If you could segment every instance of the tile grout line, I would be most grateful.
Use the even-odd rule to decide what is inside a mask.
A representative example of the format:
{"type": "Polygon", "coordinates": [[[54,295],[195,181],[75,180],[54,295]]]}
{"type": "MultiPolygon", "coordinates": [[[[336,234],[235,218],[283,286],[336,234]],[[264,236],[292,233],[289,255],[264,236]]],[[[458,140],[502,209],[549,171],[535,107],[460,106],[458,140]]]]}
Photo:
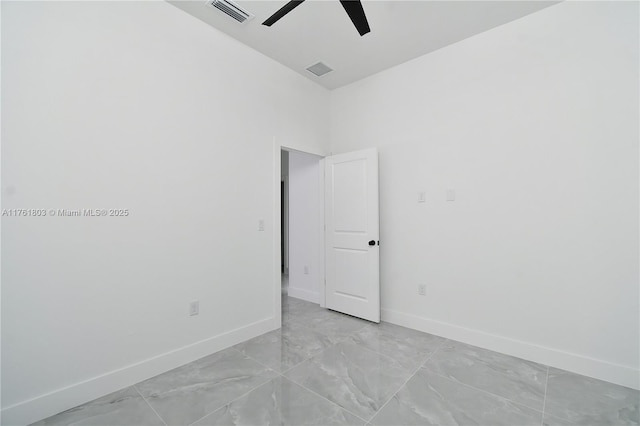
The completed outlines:
{"type": "Polygon", "coordinates": [[[242,355],[248,358],[264,367],[269,369],[284,377],[284,374],[295,368],[303,363],[320,354],[331,347],[337,345],[334,343],[323,349],[317,353],[309,357],[289,368],[285,370],[280,371],[261,362],[247,354],[246,354],[239,350],[233,347],[231,347],[242,355]]]}
{"type": "MultiPolygon", "coordinates": [[[[445,338],[436,348],[402,385],[374,414],[369,421],[367,421],[338,404],[326,398],[309,388],[285,376],[285,374],[305,362],[319,355],[332,347],[344,342],[349,338],[371,324],[364,324],[363,326],[351,332],[346,336],[336,339],[338,340],[317,353],[308,357],[286,370],[280,371],[268,366],[246,354],[234,347],[232,347],[235,351],[268,369],[274,371],[277,375],[294,383],[313,394],[353,415],[357,418],[364,421],[367,426],[373,419],[393,398],[428,362],[450,339],[445,338]]],[[[540,412],[540,409],[535,409],[526,405],[475,387],[452,379],[446,376],[434,372],[430,372],[453,382],[475,390],[528,408],[535,411],[540,412]]],[[[192,425],[222,408],[245,396],[259,387],[274,379],[272,378],[250,390],[244,394],[225,404],[221,407],[206,415],[192,423],[192,425]]],[[[299,324],[304,329],[311,330],[331,339],[330,336],[314,328],[299,324]]],[[[397,361],[394,357],[389,356],[368,348],[361,348],[371,353],[388,357],[397,361]]],[[[547,383],[545,383],[545,395],[543,401],[543,417],[544,415],[544,404],[546,401],[546,389],[547,383]]],[[[548,380],[548,368],[547,366],[547,382],[548,380]]]]}
{"type": "Polygon", "coordinates": [[[277,370],[255,359],[239,350],[234,347],[230,348],[233,349],[243,356],[255,362],[265,368],[274,372],[279,375],[281,375],[281,373],[277,370]]]}
{"type": "MultiPolygon", "coordinates": [[[[306,361],[317,356],[331,347],[340,344],[348,344],[358,346],[354,343],[346,341],[351,335],[344,337],[340,338],[334,343],[320,351],[318,353],[307,358],[303,361],[283,372],[285,373],[296,367],[306,361]]],[[[364,350],[374,354],[389,358],[399,363],[401,362],[393,356],[377,351],[371,348],[363,347],[359,347],[360,350],[364,350]]],[[[442,338],[443,340],[436,348],[426,359],[421,366],[449,339],[444,338],[440,336],[433,335],[429,333],[419,332],[421,333],[442,338]]],[[[371,324],[365,324],[363,327],[350,333],[355,334],[362,330],[371,324]]],[[[301,326],[303,327],[317,332],[323,334],[323,333],[310,327],[301,326]]]]}
{"type": "MultiPolygon", "coordinates": [[[[237,349],[233,348],[241,354],[245,356],[259,364],[267,368],[271,369],[275,372],[282,378],[287,380],[297,385],[319,397],[335,406],[340,408],[359,419],[368,424],[368,422],[359,416],[353,413],[349,410],[319,394],[312,390],[284,375],[287,372],[306,361],[325,351],[331,347],[337,345],[335,343],[324,349],[317,354],[310,357],[301,362],[295,366],[288,369],[282,372],[273,369],[267,366],[247,355],[241,352],[237,349]]],[[[245,394],[240,397],[235,399],[229,403],[225,404],[225,406],[230,404],[236,400],[246,395],[245,394]]],[[[213,413],[213,412],[206,415],[200,419],[196,420],[196,422],[206,417],[213,413]]],[[[250,392],[256,389],[256,388],[250,391],[250,392]]],[[[276,379],[274,378],[269,380],[276,379]]]]}
{"type": "MultiPolygon", "coordinates": [[[[220,407],[216,409],[211,412],[206,414],[202,417],[195,420],[188,425],[191,426],[223,408],[240,399],[277,377],[272,377],[252,388],[246,392],[239,396],[225,403],[220,407]]],[[[237,352],[241,355],[272,371],[279,375],[279,372],[263,364],[238,350],[234,345],[226,349],[232,349],[237,352]]]]}
{"type": "Polygon", "coordinates": [[[466,383],[455,380],[445,375],[434,372],[436,371],[427,370],[429,373],[445,379],[454,383],[465,387],[491,396],[526,408],[537,412],[542,413],[541,409],[534,408],[521,402],[515,401],[506,397],[502,396],[480,388],[475,387],[466,383]]]}
{"type": "Polygon", "coordinates": [[[545,425],[544,424],[544,420],[546,405],[547,393],[549,378],[549,371],[550,367],[548,365],[547,367],[547,371],[545,385],[545,391],[544,395],[542,413],[541,426],[545,425]]]}
{"type": "MultiPolygon", "coordinates": [[[[363,326],[351,332],[346,337],[340,338],[334,343],[316,354],[309,357],[292,367],[280,373],[283,378],[287,379],[327,401],[339,407],[365,422],[365,426],[371,425],[371,422],[393,398],[424,366],[450,339],[428,333],[420,332],[429,335],[439,337],[443,339],[434,350],[415,370],[409,377],[372,416],[368,421],[350,411],[344,407],[328,399],[299,383],[283,375],[306,361],[319,355],[333,346],[336,346],[341,343],[349,343],[345,341],[351,336],[356,334],[371,324],[364,324],[363,326]]],[[[365,351],[393,359],[394,361],[399,362],[396,358],[386,354],[381,353],[371,348],[362,347],[365,351]]],[[[455,382],[468,387],[499,398],[507,400],[507,399],[483,390],[474,388],[463,383],[455,382]]],[[[301,327],[317,332],[331,338],[320,330],[301,324],[301,327]]],[[[452,380],[444,376],[440,376],[450,380],[452,380]]],[[[515,403],[523,406],[525,404],[515,403]]]]}
{"type": "Polygon", "coordinates": [[[337,343],[333,343],[319,351],[315,354],[310,356],[302,361],[287,369],[279,373],[285,378],[284,374],[289,372],[295,368],[299,366],[305,362],[310,360],[310,359],[314,358],[319,355],[331,348],[335,346],[339,343],[342,343],[340,342],[335,342],[337,343]]]}
{"type": "MultiPolygon", "coordinates": [[[[340,338],[333,344],[314,355],[304,360],[280,374],[283,377],[297,384],[316,395],[329,402],[339,407],[365,422],[365,426],[370,425],[373,419],[393,398],[424,365],[449,339],[428,333],[420,332],[429,335],[439,337],[443,339],[434,350],[416,369],[402,385],[390,397],[372,416],[368,421],[350,411],[344,407],[328,399],[299,383],[283,375],[306,361],[319,355],[333,346],[336,346],[341,343],[349,344],[346,340],[372,324],[365,324],[363,326],[351,332],[346,337],[340,338]]],[[[394,357],[382,353],[370,348],[362,347],[359,348],[376,355],[387,357],[397,362],[400,362],[394,357]]],[[[331,338],[331,337],[316,329],[305,325],[299,325],[302,327],[319,333],[331,338]]]]}
{"type": "MultiPolygon", "coordinates": [[[[290,378],[285,376],[285,374],[305,362],[317,356],[331,348],[345,342],[350,337],[356,334],[370,325],[366,323],[361,327],[349,332],[347,336],[337,338],[335,342],[315,354],[308,357],[286,370],[280,371],[268,366],[257,360],[233,346],[230,348],[264,367],[275,372],[279,376],[299,386],[335,406],[345,411],[363,421],[365,425],[369,425],[371,421],[380,411],[397,393],[422,367],[449,339],[443,338],[443,340],[436,348],[418,367],[413,373],[387,401],[373,415],[368,421],[337,403],[332,401],[290,378]]],[[[266,383],[274,379],[272,378],[250,390],[242,395],[225,404],[221,407],[193,422],[190,426],[221,409],[240,399],[266,383]]],[[[309,327],[303,324],[298,324],[302,328],[316,332],[332,340],[331,336],[313,327],[309,327]]],[[[368,348],[361,348],[373,354],[380,355],[390,358],[399,363],[395,358],[368,348]]],[[[281,328],[286,324],[283,322],[281,328]]]]}
{"type": "Polygon", "coordinates": [[[228,402],[224,403],[223,405],[207,414],[202,417],[195,420],[187,426],[191,426],[216,412],[225,407],[240,399],[276,378],[277,377],[272,377],[261,383],[248,391],[237,397],[228,402]]]}
{"type": "Polygon", "coordinates": [[[337,403],[319,394],[313,390],[308,388],[302,384],[295,381],[283,375],[280,375],[285,379],[299,386],[317,396],[335,406],[345,411],[359,419],[363,421],[366,426],[370,422],[366,420],[359,416],[337,403]]]}
{"type": "MultiPolygon", "coordinates": [[[[209,416],[219,410],[242,398],[253,391],[269,382],[277,377],[277,376],[268,379],[239,396],[223,404],[222,406],[198,419],[197,419],[188,425],[190,426],[209,416]]],[[[284,377],[283,374],[273,368],[268,366],[237,349],[235,345],[228,348],[233,350],[239,354],[255,362],[265,368],[272,371],[278,375],[284,377]]],[[[154,412],[158,416],[165,426],[168,425],[149,403],[146,399],[140,392],[134,384],[133,386],[134,388],[147,404],[154,412]]],[[[310,357],[304,360],[310,359],[312,357],[310,357]]]]}
{"type": "MultiPolygon", "coordinates": [[[[402,366],[401,362],[399,361],[394,357],[377,351],[373,349],[362,346],[358,346],[357,344],[348,342],[341,342],[339,343],[344,343],[348,345],[356,346],[359,350],[369,352],[376,355],[391,359],[396,362],[401,366],[402,366]]],[[[435,352],[438,348],[435,349],[433,353],[435,353],[435,352]]],[[[427,359],[431,357],[431,353],[427,359]]],[[[424,364],[420,364],[421,367],[424,364]]],[[[425,360],[423,363],[426,362],[425,360]]]]}
{"type": "Polygon", "coordinates": [[[419,368],[422,368],[438,351],[450,340],[446,338],[442,338],[443,340],[436,348],[425,360],[420,366],[419,368]]]}
{"type": "MultiPolygon", "coordinates": [[[[366,327],[370,325],[375,323],[365,320],[346,314],[326,308],[320,308],[321,312],[328,312],[336,317],[341,319],[350,318],[354,319],[358,321],[363,321],[364,323],[361,327],[349,333],[355,333],[360,331],[366,327]]],[[[327,337],[332,337],[317,329],[312,327],[308,327],[307,325],[303,324],[298,324],[298,326],[317,332],[326,336],[327,337]]]]}
{"type": "MultiPolygon", "coordinates": [[[[341,339],[332,344],[313,355],[305,359],[299,363],[292,367],[282,372],[283,375],[304,362],[309,360],[319,355],[334,346],[336,346],[339,344],[345,344],[354,346],[358,346],[354,343],[348,342],[347,340],[349,336],[341,339]]],[[[364,347],[359,347],[359,349],[381,356],[389,358],[399,363],[401,362],[394,357],[390,355],[382,353],[370,348],[364,347]]],[[[431,357],[448,339],[442,337],[443,341],[436,348],[426,359],[420,366],[424,365],[431,357]]],[[[355,334],[363,329],[359,329],[351,333],[355,334]]],[[[366,324],[363,328],[368,326],[370,324],[366,324]]],[[[307,328],[310,330],[314,330],[313,328],[307,328]]]]}
{"type": "MultiPolygon", "coordinates": [[[[448,380],[452,382],[466,387],[492,396],[500,399],[506,401],[522,406],[534,411],[538,412],[543,413],[540,408],[534,408],[524,403],[517,401],[511,399],[494,393],[484,389],[478,388],[472,385],[454,379],[443,374],[441,374],[435,371],[427,370],[432,374],[448,380]]],[[[543,410],[546,399],[546,389],[547,383],[545,385],[545,391],[543,399],[543,410]]],[[[426,364],[429,360],[435,353],[435,351],[423,364],[421,368],[424,368],[426,364]]],[[[541,364],[540,365],[547,368],[547,381],[548,383],[548,373],[549,367],[545,365],[541,364]]],[[[445,339],[455,343],[455,340],[445,339]]],[[[444,343],[438,347],[438,351],[444,344],[444,343]]]]}
{"type": "MultiPolygon", "coordinates": [[[[300,324],[299,326],[308,330],[310,330],[318,333],[321,334],[326,337],[331,339],[333,337],[328,334],[316,328],[310,327],[306,325],[300,324]]],[[[366,327],[370,325],[371,324],[364,324],[363,326],[351,332],[349,332],[349,334],[356,333],[362,330],[366,327]]],[[[347,337],[337,337],[335,338],[339,341],[335,343],[338,343],[346,338],[347,337]]]]}
{"type": "MultiPolygon", "coordinates": [[[[365,323],[362,327],[349,333],[348,336],[336,339],[337,341],[328,346],[316,354],[311,356],[292,367],[280,373],[279,373],[284,379],[288,380],[297,385],[335,406],[338,407],[346,412],[363,421],[365,426],[370,424],[371,419],[376,415],[374,414],[368,421],[356,414],[337,403],[323,396],[301,384],[284,375],[286,373],[305,362],[321,354],[331,348],[334,347],[348,339],[348,338],[362,330],[366,327],[370,325],[365,323]]],[[[301,327],[317,332],[330,339],[330,336],[316,329],[302,325],[301,327]]],[[[369,350],[371,352],[380,355],[379,353],[369,350]]]]}
{"type": "Polygon", "coordinates": [[[391,395],[384,404],[382,404],[380,408],[376,411],[367,424],[369,424],[388,404],[406,385],[420,370],[431,358],[445,343],[445,342],[449,340],[445,338],[428,357],[420,364],[418,366],[413,373],[407,379],[398,389],[398,390],[391,395]]]}
{"type": "Polygon", "coordinates": [[[161,421],[165,426],[167,426],[167,424],[164,420],[151,405],[148,401],[137,388],[136,384],[132,385],[132,386],[145,402],[149,407],[161,421]]]}
{"type": "MultiPolygon", "coordinates": [[[[285,377],[284,374],[290,371],[305,362],[319,355],[327,350],[332,347],[344,342],[350,335],[358,332],[370,325],[365,323],[362,327],[349,333],[349,336],[343,337],[338,337],[335,339],[336,341],[330,344],[316,353],[304,359],[286,370],[280,371],[266,365],[250,356],[250,355],[244,353],[235,347],[235,345],[230,348],[237,350],[236,351],[261,365],[265,367],[273,370],[277,373],[285,377]]],[[[333,337],[315,328],[309,327],[303,324],[296,325],[307,330],[313,331],[321,335],[326,338],[331,341],[333,337]]],[[[280,329],[286,324],[283,322],[280,329]]],[[[339,315],[343,315],[345,314],[337,313],[339,315]]]]}
{"type": "Polygon", "coordinates": [[[255,359],[249,355],[239,350],[234,347],[231,348],[237,351],[237,352],[251,360],[266,368],[273,371],[279,375],[281,374],[279,371],[255,359]]]}
{"type": "MultiPolygon", "coordinates": [[[[282,375],[290,371],[305,362],[319,355],[324,352],[330,348],[346,341],[353,334],[355,334],[362,330],[366,327],[370,325],[365,323],[362,327],[350,332],[348,336],[336,337],[334,342],[322,349],[316,353],[308,357],[291,367],[281,372],[282,375]]],[[[297,325],[303,328],[317,333],[328,339],[329,341],[333,340],[332,336],[321,331],[315,328],[309,327],[303,324],[299,324],[297,325]]]]}

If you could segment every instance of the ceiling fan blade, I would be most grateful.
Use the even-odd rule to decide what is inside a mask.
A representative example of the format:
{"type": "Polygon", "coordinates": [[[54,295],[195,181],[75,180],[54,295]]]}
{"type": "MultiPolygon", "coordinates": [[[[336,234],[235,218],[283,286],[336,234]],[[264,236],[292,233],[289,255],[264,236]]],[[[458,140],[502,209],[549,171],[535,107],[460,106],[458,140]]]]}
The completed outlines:
{"type": "Polygon", "coordinates": [[[283,17],[288,13],[301,4],[305,0],[292,0],[287,3],[280,9],[262,23],[262,25],[268,26],[272,25],[283,17]]]}
{"type": "Polygon", "coordinates": [[[361,1],[351,0],[340,0],[340,2],[349,16],[351,20],[355,26],[361,36],[370,32],[370,29],[361,1]]]}

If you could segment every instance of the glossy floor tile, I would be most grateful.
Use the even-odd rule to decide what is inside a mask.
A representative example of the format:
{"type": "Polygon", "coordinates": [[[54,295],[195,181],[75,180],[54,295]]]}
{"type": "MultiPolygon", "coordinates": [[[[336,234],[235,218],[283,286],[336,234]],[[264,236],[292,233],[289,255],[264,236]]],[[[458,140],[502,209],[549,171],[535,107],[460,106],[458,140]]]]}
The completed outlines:
{"type": "Polygon", "coordinates": [[[294,324],[306,326],[309,326],[314,317],[328,317],[335,314],[328,310],[322,308],[317,304],[289,297],[288,298],[285,294],[282,299],[282,324],[294,324]]]}
{"type": "Polygon", "coordinates": [[[509,356],[386,323],[375,324],[322,308],[315,304],[285,296],[282,300],[282,328],[265,334],[78,407],[40,421],[36,425],[185,425],[379,425],[499,425],[596,426],[639,425],[640,392],[509,356]]]}
{"type": "Polygon", "coordinates": [[[404,383],[414,373],[392,358],[348,343],[338,343],[286,373],[286,377],[299,384],[338,404],[344,408],[368,421],[380,408],[404,383]]]}
{"type": "Polygon", "coordinates": [[[422,367],[376,416],[371,423],[377,425],[474,425],[537,426],[541,424],[542,413],[511,401],[465,385],[435,374],[422,367]]]}
{"type": "Polygon", "coordinates": [[[456,381],[514,401],[540,411],[543,409],[547,372],[547,367],[539,364],[480,348],[453,341],[448,341],[428,360],[425,366],[428,370],[456,381]]]}
{"type": "Polygon", "coordinates": [[[332,339],[320,332],[297,325],[283,324],[282,328],[265,334],[235,346],[236,349],[260,363],[280,372],[288,370],[333,344],[332,339]]]}
{"type": "Polygon", "coordinates": [[[545,425],[640,425],[640,391],[635,390],[550,367],[547,391],[547,399],[545,407],[545,425]]]}
{"type": "Polygon", "coordinates": [[[69,410],[33,424],[39,426],[87,425],[100,425],[127,426],[131,425],[160,426],[164,424],[158,416],[149,406],[134,387],[129,387],[69,410]]]}
{"type": "MultiPolygon", "coordinates": [[[[294,316],[286,318],[291,322],[299,323],[305,327],[309,328],[326,335],[336,341],[344,339],[352,335],[353,333],[362,329],[371,323],[367,321],[339,313],[326,309],[319,309],[316,304],[316,308],[309,310],[302,310],[302,312],[294,311],[294,316]]],[[[298,307],[293,309],[300,309],[298,307]]]]}
{"type": "Polygon", "coordinates": [[[359,330],[351,334],[346,341],[355,345],[366,348],[393,358],[409,370],[414,370],[422,365],[425,361],[446,339],[406,328],[386,323],[370,324],[359,330]]]}
{"type": "Polygon", "coordinates": [[[135,385],[141,394],[168,425],[188,425],[223,406],[229,402],[277,376],[276,372],[247,357],[234,349],[227,349],[155,377],[135,385]]]}
{"type": "Polygon", "coordinates": [[[229,404],[197,422],[194,426],[237,425],[364,425],[364,422],[348,412],[285,378],[279,377],[263,385],[237,400],[229,404]]]}

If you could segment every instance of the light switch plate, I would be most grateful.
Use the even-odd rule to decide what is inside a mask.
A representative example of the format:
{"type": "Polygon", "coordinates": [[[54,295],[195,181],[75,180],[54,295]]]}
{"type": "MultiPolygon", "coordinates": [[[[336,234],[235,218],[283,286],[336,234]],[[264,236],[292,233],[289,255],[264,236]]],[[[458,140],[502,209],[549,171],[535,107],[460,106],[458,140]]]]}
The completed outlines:
{"type": "Polygon", "coordinates": [[[446,200],[449,201],[455,201],[456,193],[454,189],[448,189],[446,192],[446,200]]]}
{"type": "Polygon", "coordinates": [[[424,191],[419,191],[418,194],[418,203],[422,203],[426,202],[426,192],[424,191]]]}
{"type": "Polygon", "coordinates": [[[189,315],[192,316],[199,315],[199,301],[195,300],[189,303],[189,315]]]}

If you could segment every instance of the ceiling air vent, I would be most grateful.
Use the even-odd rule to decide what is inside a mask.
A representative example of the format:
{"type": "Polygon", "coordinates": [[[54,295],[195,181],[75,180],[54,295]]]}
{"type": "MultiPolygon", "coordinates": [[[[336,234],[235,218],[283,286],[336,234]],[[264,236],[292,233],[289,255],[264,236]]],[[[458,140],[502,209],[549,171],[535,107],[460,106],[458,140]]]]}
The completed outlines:
{"type": "Polygon", "coordinates": [[[306,68],[307,70],[317,76],[322,76],[334,70],[322,62],[319,62],[306,68]]]}
{"type": "Polygon", "coordinates": [[[244,23],[252,19],[254,16],[242,9],[234,3],[228,0],[207,0],[208,5],[215,8],[219,10],[240,23],[244,23]]]}

